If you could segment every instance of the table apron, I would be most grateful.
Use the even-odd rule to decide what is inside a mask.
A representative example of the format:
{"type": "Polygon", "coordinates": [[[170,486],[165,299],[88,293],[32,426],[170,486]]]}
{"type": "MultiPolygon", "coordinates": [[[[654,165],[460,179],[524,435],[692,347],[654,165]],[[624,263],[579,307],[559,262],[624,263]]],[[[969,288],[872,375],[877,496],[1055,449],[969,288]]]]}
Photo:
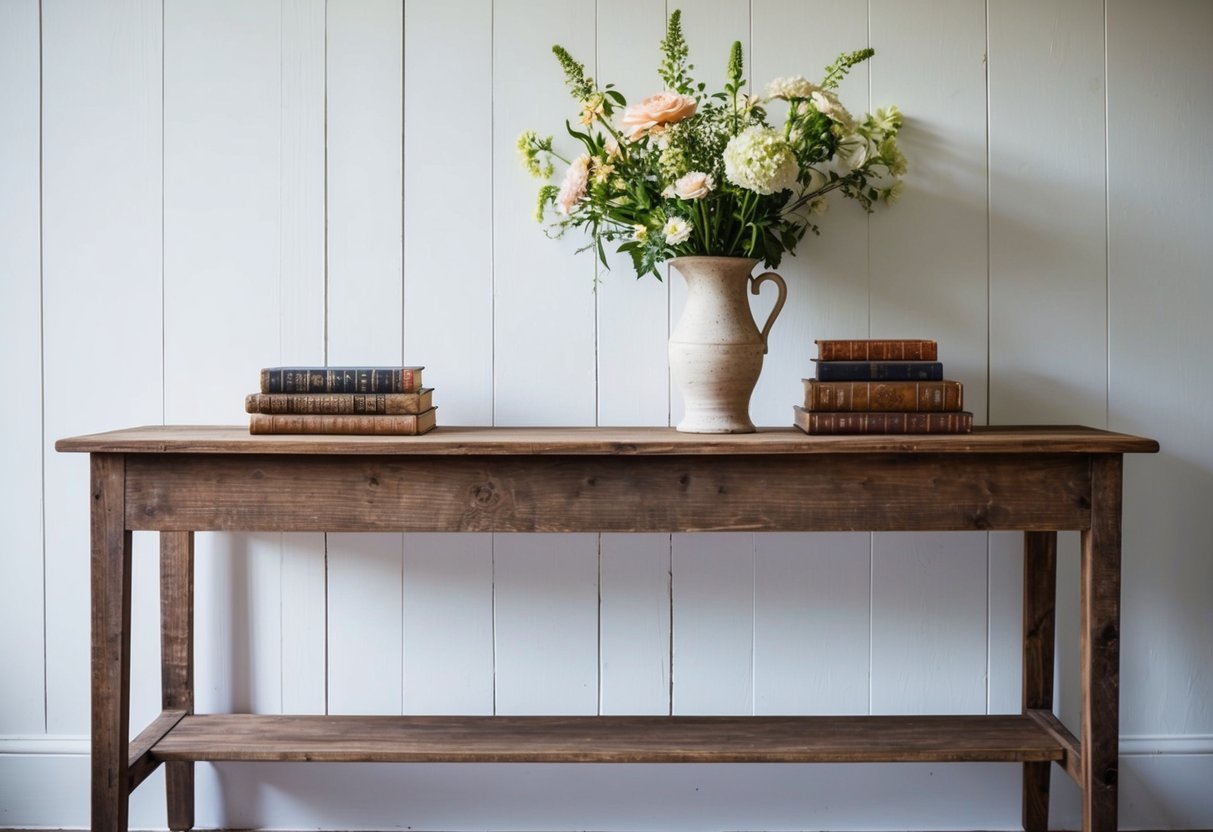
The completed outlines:
{"type": "Polygon", "coordinates": [[[729,531],[1083,530],[1091,527],[1091,454],[861,454],[684,456],[494,455],[447,457],[131,453],[125,455],[125,523],[131,530],[306,531],[694,532],[729,531]]]}

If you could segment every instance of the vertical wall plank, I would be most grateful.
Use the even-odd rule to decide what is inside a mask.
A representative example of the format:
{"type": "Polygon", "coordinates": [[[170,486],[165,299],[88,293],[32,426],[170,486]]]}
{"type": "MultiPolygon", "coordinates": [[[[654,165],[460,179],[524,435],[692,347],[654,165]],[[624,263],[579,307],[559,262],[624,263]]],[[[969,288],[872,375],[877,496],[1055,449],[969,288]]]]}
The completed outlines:
{"type": "MultiPolygon", "coordinates": [[[[277,5],[229,2],[167,5],[165,9],[164,124],[165,418],[171,423],[238,423],[244,421],[243,397],[256,387],[259,368],[277,363],[281,355],[282,161],[281,11],[277,5]]],[[[197,540],[196,644],[199,711],[236,709],[275,712],[281,709],[280,537],[276,535],[200,535],[197,540]]]]}
{"type": "MultiPolygon", "coordinates": [[[[68,3],[42,3],[43,85],[43,299],[45,436],[51,440],[62,436],[161,421],[161,30],[160,3],[120,2],[82,7],[68,3]]],[[[78,455],[59,455],[48,448],[46,458],[46,615],[47,729],[52,733],[87,733],[89,692],[88,629],[88,505],[76,496],[87,479],[88,460],[78,455]]],[[[156,594],[141,591],[154,568],[136,577],[139,597],[132,614],[136,621],[156,621],[156,594]]],[[[146,656],[146,643],[132,645],[137,666],[146,656]]],[[[137,540],[134,556],[140,560],[149,554],[137,540]]],[[[148,700],[135,698],[136,711],[143,713],[148,700]]]]}
{"type": "MultiPolygon", "coordinates": [[[[674,536],[672,546],[673,686],[673,713],[751,713],[753,706],[752,672],[754,539],[752,535],[699,534],[674,536]]],[[[723,88],[731,42],[740,39],[746,54],[750,54],[750,4],[741,0],[697,0],[679,4],[694,80],[707,83],[709,91],[723,88]]],[[[682,276],[669,269],[671,327],[676,323],[685,304],[686,291],[682,276]]],[[[671,388],[671,418],[674,425],[683,418],[683,400],[676,387],[671,388]]]]}
{"type": "MultiPolygon", "coordinates": [[[[806,234],[794,256],[786,256],[777,270],[788,283],[788,301],[772,329],[763,371],[751,402],[751,415],[757,424],[790,425],[793,405],[803,401],[802,379],[812,375],[811,358],[816,355],[815,338],[866,338],[869,333],[868,286],[868,216],[851,200],[833,198],[826,214],[817,219],[822,235],[806,234]]],[[[753,4],[753,46],[747,71],[753,93],[764,95],[768,84],[777,77],[801,75],[816,83],[839,54],[865,47],[868,40],[867,4],[788,0],[755,0],[753,4]],[[813,37],[803,36],[811,29],[813,37]]],[[[841,100],[856,117],[869,109],[869,62],[855,68],[838,89],[841,100]]],[[[782,124],[787,105],[778,101],[766,104],[772,124],[782,124]]],[[[752,303],[759,321],[764,320],[771,303],[764,299],[752,303]]],[[[879,52],[872,62],[882,62],[885,56],[879,52]]]]}
{"type": "MultiPolygon", "coordinates": [[[[1066,4],[990,2],[989,8],[990,309],[990,342],[989,419],[996,424],[1105,424],[1107,387],[1105,181],[1105,108],[1103,3],[1097,0],[1066,4]],[[1049,142],[1041,142],[1019,127],[1027,110],[1046,123],[1057,125],[1049,142]]],[[[1022,580],[1022,546],[1017,535],[991,535],[990,584],[990,709],[998,711],[1019,711],[1020,604],[1012,589],[1022,580]]],[[[1077,620],[1077,586],[1066,579],[1073,570],[1064,569],[1058,621],[1077,620]]],[[[1059,663],[1065,670],[1077,667],[1077,631],[1060,630],[1059,663]]],[[[1077,686],[1064,671],[1057,681],[1066,705],[1077,706],[1077,686]]],[[[1076,542],[1073,535],[1062,535],[1062,552],[1073,555],[1076,542]]]]}
{"type": "MultiPolygon", "coordinates": [[[[282,287],[280,305],[281,363],[323,365],[325,358],[326,239],[325,234],[325,61],[326,9],[325,0],[282,0],[281,182],[280,275],[282,287]]],[[[325,708],[325,537],[320,534],[292,534],[282,536],[281,587],[281,645],[282,710],[287,713],[323,713],[325,708]]]]}
{"type": "MultiPolygon", "coordinates": [[[[599,711],[605,714],[664,714],[670,711],[670,535],[602,535],[600,542],[599,578],[600,592],[600,674],[599,711]]],[[[666,425],[669,418],[668,336],[669,308],[668,268],[661,267],[662,282],[648,275],[637,279],[629,257],[608,250],[610,271],[600,265],[597,289],[597,423],[601,425],[666,425]]],[[[639,101],[663,87],[657,72],[667,4],[658,0],[622,0],[607,7],[599,5],[597,17],[597,58],[593,73],[600,86],[613,83],[631,104],[639,101]]]]}
{"type": "MultiPolygon", "coordinates": [[[[440,424],[490,424],[492,420],[493,317],[492,202],[487,192],[493,183],[492,112],[491,86],[484,82],[492,74],[492,0],[462,0],[443,4],[407,4],[404,15],[404,360],[426,365],[427,383],[434,387],[440,424]],[[450,111],[452,89],[458,89],[460,129],[434,129],[440,114],[450,111]]],[[[404,549],[404,707],[408,713],[491,713],[493,700],[492,579],[492,538],[488,535],[406,535],[404,549]]]]}
{"type": "Polygon", "coordinates": [[[821,534],[756,534],[754,589],[754,709],[756,714],[862,714],[867,712],[870,656],[869,629],[870,534],[829,533],[821,534]]]}
{"type": "MultiPolygon", "coordinates": [[[[985,49],[986,27],[984,3],[966,0],[936,3],[930,16],[906,4],[877,0],[871,4],[871,45],[878,55],[871,67],[871,107],[898,104],[908,117],[900,139],[910,165],[901,202],[870,217],[871,333],[895,337],[926,337],[938,340],[946,377],[960,379],[966,385],[966,406],[980,423],[986,420],[988,290],[985,49]]],[[[987,537],[981,534],[961,536],[876,535],[873,550],[872,710],[985,712],[987,537]],[[952,675],[913,671],[945,656],[952,675]],[[940,610],[949,610],[949,627],[939,628],[940,610]],[[906,639],[908,632],[931,637],[906,639]]]]}
{"type": "Polygon", "coordinates": [[[600,585],[600,712],[604,714],[664,714],[670,711],[671,613],[670,599],[671,537],[666,534],[603,534],[600,543],[599,581],[600,585]]]}
{"type": "MultiPolygon", "coordinates": [[[[328,358],[334,366],[402,362],[402,232],[403,6],[391,0],[343,0],[328,4],[327,55],[328,147],[328,358]]],[[[399,713],[402,707],[402,535],[330,534],[328,538],[329,669],[328,682],[329,710],[334,713],[399,713]]]]}
{"type": "Polygon", "coordinates": [[[946,535],[923,533],[878,534],[873,535],[871,712],[875,714],[902,713],[985,713],[986,704],[985,675],[986,630],[986,558],[973,556],[975,550],[984,551],[985,533],[953,533],[946,535]]]}
{"type": "Polygon", "coordinates": [[[0,332],[5,333],[5,349],[0,350],[0,374],[15,392],[0,411],[0,429],[9,439],[0,452],[0,480],[5,497],[0,503],[0,527],[6,530],[9,554],[0,561],[0,585],[5,587],[6,603],[0,605],[0,632],[23,635],[6,638],[0,646],[0,666],[7,668],[0,689],[0,733],[41,733],[45,727],[45,663],[42,513],[42,300],[40,150],[40,14],[37,0],[0,4],[0,195],[0,284],[5,303],[0,304],[0,332]]]}
{"type": "Polygon", "coordinates": [[[495,641],[496,713],[503,714],[595,714],[598,710],[597,534],[510,534],[495,536],[495,641]]]}
{"type": "Polygon", "coordinates": [[[569,159],[579,146],[563,131],[566,118],[575,121],[579,110],[563,83],[563,73],[550,48],[559,42],[592,71],[595,57],[593,0],[497,0],[493,7],[493,130],[494,420],[499,425],[590,425],[595,420],[594,263],[589,251],[575,257],[573,252],[585,242],[571,235],[559,242],[547,239],[533,218],[537,185],[520,164],[515,148],[515,138],[527,129],[554,136],[557,149],[569,159]]]}
{"type": "Polygon", "coordinates": [[[1213,305],[1213,236],[1209,235],[1211,165],[1204,140],[1213,130],[1213,109],[1207,93],[1213,72],[1213,56],[1202,42],[1213,27],[1213,5],[1197,2],[1166,2],[1144,7],[1116,0],[1107,9],[1108,92],[1109,354],[1109,427],[1158,437],[1162,456],[1126,460],[1123,562],[1122,732],[1129,734],[1208,734],[1213,723],[1213,614],[1207,594],[1213,583],[1213,551],[1205,526],[1213,484],[1213,446],[1209,441],[1209,412],[1213,402],[1213,334],[1207,316],[1213,305]],[[1142,166],[1146,154],[1156,162],[1142,166]]]}
{"type": "MultiPolygon", "coordinates": [[[[869,533],[814,535],[757,535],[755,553],[755,713],[863,713],[867,711],[869,663],[870,537],[869,533]]],[[[835,199],[818,222],[822,236],[806,235],[794,256],[786,257],[777,270],[788,281],[789,300],[771,332],[768,355],[751,403],[751,414],[757,424],[788,424],[792,405],[803,401],[802,379],[812,374],[811,358],[816,354],[814,339],[868,337],[868,216],[851,201],[835,199]]],[[[763,95],[773,78],[800,75],[817,82],[838,54],[868,45],[867,4],[755,0],[753,6],[753,44],[748,73],[753,93],[763,95]],[[812,29],[814,37],[804,38],[804,31],[812,29]]],[[[869,63],[855,68],[838,89],[843,103],[857,115],[869,109],[869,63]]],[[[767,104],[773,123],[782,123],[787,107],[781,101],[767,104]]],[[[757,302],[760,317],[770,307],[757,302]]]]}
{"type": "Polygon", "coordinates": [[[673,536],[672,565],[673,649],[673,688],[672,713],[681,715],[704,714],[715,715],[753,713],[754,565],[753,534],[678,534],[673,536]]]}
{"type": "MultiPolygon", "coordinates": [[[[493,344],[493,204],[489,193],[494,183],[491,85],[486,82],[492,71],[492,0],[461,0],[437,4],[406,4],[404,15],[404,360],[427,365],[426,380],[434,389],[440,424],[486,425],[492,422],[493,344]],[[457,96],[458,126],[447,123],[457,96]]],[[[530,205],[511,206],[513,211],[526,214],[530,205]]]]}
{"type": "Polygon", "coordinates": [[[493,657],[493,557],[492,536],[485,534],[409,534],[404,537],[403,637],[403,708],[409,714],[492,714],[494,690],[493,657]]]}
{"type": "MultiPolygon", "coordinates": [[[[669,416],[668,338],[669,332],[669,284],[665,277],[668,268],[660,267],[662,282],[648,275],[637,279],[629,257],[615,254],[608,245],[609,271],[600,266],[597,288],[597,423],[601,425],[667,425],[669,416]]],[[[659,43],[664,34],[666,5],[662,0],[622,0],[600,7],[597,19],[597,59],[593,74],[601,86],[612,82],[630,103],[637,102],[663,88],[657,70],[660,60],[659,43]]]]}

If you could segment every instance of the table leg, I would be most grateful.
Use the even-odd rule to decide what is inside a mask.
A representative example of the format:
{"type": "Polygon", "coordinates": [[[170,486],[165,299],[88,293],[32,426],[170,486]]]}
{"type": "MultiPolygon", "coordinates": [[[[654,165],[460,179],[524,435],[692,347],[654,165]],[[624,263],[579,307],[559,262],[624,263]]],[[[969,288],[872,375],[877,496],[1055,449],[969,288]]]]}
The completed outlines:
{"type": "MultiPolygon", "coordinates": [[[[161,532],[160,539],[161,672],[162,680],[162,706],[164,710],[183,710],[192,715],[194,706],[193,639],[194,603],[194,533],[187,532],[161,532]]],[[[165,767],[168,827],[175,832],[192,829],[195,822],[194,764],[190,762],[166,762],[165,767]]]]}
{"type": "Polygon", "coordinates": [[[1122,458],[1118,455],[1096,455],[1092,459],[1091,529],[1082,532],[1081,573],[1082,730],[1081,738],[1083,809],[1083,832],[1113,832],[1117,829],[1118,799],[1119,685],[1122,458]]]}
{"type": "Polygon", "coordinates": [[[131,534],[125,527],[125,458],[119,454],[92,454],[91,459],[91,662],[92,684],[91,717],[91,815],[93,832],[126,832],[128,823],[129,785],[128,757],[129,747],[130,645],[131,589],[131,534]]]}
{"type": "MultiPolygon", "coordinates": [[[[1031,709],[1053,710],[1057,532],[1024,532],[1024,582],[1022,704],[1025,715],[1031,709]]],[[[1032,762],[1023,764],[1022,824],[1025,832],[1046,832],[1048,826],[1050,783],[1052,764],[1048,762],[1032,762]]]]}

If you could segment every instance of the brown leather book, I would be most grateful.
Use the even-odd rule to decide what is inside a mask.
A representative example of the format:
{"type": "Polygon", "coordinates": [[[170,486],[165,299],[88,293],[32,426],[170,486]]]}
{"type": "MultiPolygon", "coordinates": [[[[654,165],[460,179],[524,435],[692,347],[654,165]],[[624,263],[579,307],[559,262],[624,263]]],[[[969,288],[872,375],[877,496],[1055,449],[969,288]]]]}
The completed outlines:
{"type": "Polygon", "coordinates": [[[318,394],[303,393],[291,394],[274,394],[254,393],[246,396],[245,409],[248,413],[283,414],[334,414],[389,415],[416,414],[432,408],[432,388],[424,388],[416,393],[318,394]]]}
{"type": "Polygon", "coordinates": [[[813,412],[794,405],[794,425],[807,433],[815,435],[838,434],[949,434],[970,433],[972,425],[972,414],[968,412],[941,413],[873,412],[813,412]]]}
{"type": "Polygon", "coordinates": [[[934,361],[938,359],[937,341],[924,339],[831,339],[815,341],[818,348],[818,360],[923,360],[934,361]]]}
{"type": "Polygon", "coordinates": [[[329,415],[307,414],[267,414],[255,413],[250,416],[250,434],[331,434],[354,435],[420,435],[436,427],[436,407],[426,411],[413,415],[329,415]]]}
{"type": "Polygon", "coordinates": [[[813,411],[871,411],[954,412],[963,410],[963,385],[957,381],[848,381],[824,382],[813,379],[803,379],[805,390],[805,409],[813,411]]]}

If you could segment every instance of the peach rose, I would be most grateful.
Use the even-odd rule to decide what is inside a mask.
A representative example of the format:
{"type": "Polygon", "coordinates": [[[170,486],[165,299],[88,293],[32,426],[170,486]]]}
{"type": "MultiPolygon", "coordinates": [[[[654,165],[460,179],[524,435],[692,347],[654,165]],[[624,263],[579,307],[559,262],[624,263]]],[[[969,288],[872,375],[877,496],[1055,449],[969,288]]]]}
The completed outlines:
{"type": "Polygon", "coordinates": [[[637,140],[659,126],[678,122],[694,114],[698,105],[695,99],[670,91],[666,91],[649,97],[638,103],[627,107],[621,120],[621,126],[631,140],[637,140]]]}
{"type": "Polygon", "coordinates": [[[686,174],[674,183],[674,190],[676,195],[683,200],[691,200],[705,197],[714,187],[713,177],[703,172],[693,171],[686,174]]]}

